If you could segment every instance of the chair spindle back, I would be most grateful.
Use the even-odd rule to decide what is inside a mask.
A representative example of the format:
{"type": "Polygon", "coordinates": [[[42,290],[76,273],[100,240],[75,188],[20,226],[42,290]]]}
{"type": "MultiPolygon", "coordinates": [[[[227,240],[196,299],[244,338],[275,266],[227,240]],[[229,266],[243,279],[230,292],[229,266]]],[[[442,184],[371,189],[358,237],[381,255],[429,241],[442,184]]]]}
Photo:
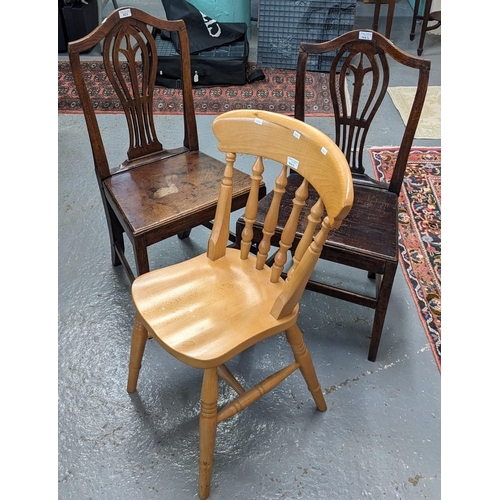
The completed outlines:
{"type": "Polygon", "coordinates": [[[303,181],[295,193],[292,210],[282,233],[279,249],[274,256],[270,280],[274,283],[279,281],[287,262],[287,256],[296,235],[298,223],[301,217],[307,217],[308,223],[287,275],[287,284],[272,310],[272,314],[278,317],[289,314],[301,298],[304,288],[316,264],[329,231],[339,226],[351,208],[353,200],[352,176],[344,154],[330,138],[310,125],[290,117],[271,112],[251,110],[238,110],[222,114],[214,120],[213,130],[218,142],[219,150],[226,153],[226,168],[213,230],[208,244],[208,257],[214,261],[225,254],[229,224],[232,170],[238,153],[256,156],[252,169],[252,185],[244,214],[245,226],[242,234],[241,259],[254,258],[257,270],[263,270],[268,261],[272,237],[279,219],[281,199],[286,187],[289,170],[297,172],[303,177],[303,181]],[[272,203],[266,216],[263,234],[256,257],[250,253],[253,235],[253,223],[256,219],[258,207],[258,187],[263,177],[264,169],[271,167],[277,170],[272,203]],[[320,197],[308,214],[301,213],[308,196],[308,184],[313,186],[320,197]]]}

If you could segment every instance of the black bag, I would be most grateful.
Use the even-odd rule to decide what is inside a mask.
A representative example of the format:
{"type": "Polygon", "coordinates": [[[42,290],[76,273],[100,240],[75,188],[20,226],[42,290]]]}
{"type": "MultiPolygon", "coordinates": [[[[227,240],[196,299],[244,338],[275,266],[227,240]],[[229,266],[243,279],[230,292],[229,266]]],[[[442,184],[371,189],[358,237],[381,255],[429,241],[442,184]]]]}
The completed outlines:
{"type": "MultiPolygon", "coordinates": [[[[248,60],[249,46],[247,36],[247,27],[245,23],[220,23],[205,15],[188,2],[184,0],[162,0],[166,13],[166,18],[172,20],[183,19],[186,24],[191,56],[192,87],[202,87],[236,85],[243,85],[247,83],[246,70],[248,60]]],[[[163,31],[155,34],[155,42],[158,52],[158,68],[155,83],[160,86],[171,88],[181,88],[181,68],[178,38],[176,34],[163,31]]]]}
{"type": "MultiPolygon", "coordinates": [[[[245,85],[247,81],[246,71],[247,67],[249,47],[248,41],[246,37],[231,44],[213,48],[209,50],[199,52],[190,56],[191,61],[192,87],[203,87],[237,85],[245,85]]],[[[162,34],[157,34],[155,40],[158,53],[158,65],[155,83],[160,86],[171,88],[181,88],[181,68],[180,55],[171,39],[167,38],[163,31],[162,34]]]]}
{"type": "MultiPolygon", "coordinates": [[[[184,0],[161,0],[165,9],[167,19],[174,20],[183,19],[186,25],[189,38],[190,54],[195,53],[223,45],[229,44],[244,37],[247,27],[245,23],[220,23],[199,11],[196,7],[184,0]]],[[[177,50],[179,50],[178,37],[173,35],[171,38],[177,50]]]]}

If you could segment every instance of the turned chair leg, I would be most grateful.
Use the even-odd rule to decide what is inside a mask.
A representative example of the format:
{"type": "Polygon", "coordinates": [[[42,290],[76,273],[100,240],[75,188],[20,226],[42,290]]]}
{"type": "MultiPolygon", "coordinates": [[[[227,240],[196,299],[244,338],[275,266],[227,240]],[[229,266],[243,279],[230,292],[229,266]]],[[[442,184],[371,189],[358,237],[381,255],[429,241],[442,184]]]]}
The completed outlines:
{"type": "Polygon", "coordinates": [[[199,481],[199,499],[204,500],[210,496],[210,486],[214,452],[217,422],[218,381],[218,375],[217,368],[205,369],[203,380],[201,395],[201,408],[199,429],[200,433],[199,481]]]}
{"type": "Polygon", "coordinates": [[[327,407],[316,373],[311,357],[303,340],[303,337],[301,332],[296,324],[286,331],[286,337],[294,354],[295,359],[300,365],[300,370],[307,384],[309,390],[316,404],[318,410],[322,411],[326,411],[327,407]]]}
{"type": "Polygon", "coordinates": [[[135,392],[137,385],[138,378],[146,343],[148,336],[147,331],[138,315],[136,313],[132,336],[131,346],[130,350],[129,371],[127,390],[130,393],[135,392]]]}

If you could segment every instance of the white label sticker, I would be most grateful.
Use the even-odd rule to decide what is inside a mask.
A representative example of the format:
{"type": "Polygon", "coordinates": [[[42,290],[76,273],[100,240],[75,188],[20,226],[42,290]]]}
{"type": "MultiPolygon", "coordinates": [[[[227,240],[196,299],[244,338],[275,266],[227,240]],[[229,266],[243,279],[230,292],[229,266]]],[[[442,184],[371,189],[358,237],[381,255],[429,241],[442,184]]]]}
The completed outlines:
{"type": "Polygon", "coordinates": [[[322,147],[321,149],[321,153],[324,155],[326,155],[328,151],[325,147],[322,147]]]}
{"type": "Polygon", "coordinates": [[[299,132],[295,131],[294,130],[293,135],[294,137],[298,139],[300,139],[301,135],[299,132]]]}
{"type": "Polygon", "coordinates": [[[372,40],[372,32],[360,31],[359,35],[359,39],[364,40],[372,40]]]}
{"type": "Polygon", "coordinates": [[[261,125],[263,124],[263,120],[259,118],[255,118],[255,120],[254,120],[256,124],[261,125]]]}
{"type": "Polygon", "coordinates": [[[297,169],[299,165],[299,161],[297,159],[290,157],[288,157],[287,160],[287,165],[296,169],[297,169]]]}
{"type": "Polygon", "coordinates": [[[119,17],[121,18],[130,17],[131,15],[131,10],[128,8],[119,11],[119,17]]]}

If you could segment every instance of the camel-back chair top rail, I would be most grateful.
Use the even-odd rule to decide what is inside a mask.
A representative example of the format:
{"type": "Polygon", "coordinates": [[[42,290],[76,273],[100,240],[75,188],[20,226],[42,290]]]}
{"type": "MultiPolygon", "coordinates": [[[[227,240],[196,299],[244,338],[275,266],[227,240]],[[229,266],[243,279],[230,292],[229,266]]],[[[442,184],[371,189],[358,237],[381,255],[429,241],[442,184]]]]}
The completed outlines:
{"type": "Polygon", "coordinates": [[[169,20],[154,16],[140,9],[132,7],[120,7],[112,12],[93,30],[85,36],[68,44],[68,49],[71,47],[78,52],[84,52],[94,47],[113,31],[117,24],[142,26],[153,26],[159,29],[171,29],[175,31],[186,31],[185,22],[181,20],[169,20]]]}
{"type": "Polygon", "coordinates": [[[157,51],[154,39],[154,31],[165,30],[178,33],[182,66],[183,102],[185,125],[184,148],[193,151],[198,149],[198,140],[190,75],[189,44],[186,27],[183,20],[168,20],[155,17],[135,8],[125,7],[113,11],[102,23],[82,39],[68,43],[69,60],[91,138],[91,145],[98,173],[102,180],[111,175],[90,93],[83,77],[80,54],[90,49],[103,41],[102,54],[106,74],[121,104],[128,125],[129,135],[128,161],[122,162],[121,169],[152,161],[168,154],[158,139],[153,119],[153,95],[157,70],[157,51]]]}
{"type": "Polygon", "coordinates": [[[289,116],[261,111],[238,111],[228,112],[222,117],[216,117],[213,123],[213,129],[216,136],[221,135],[218,145],[219,150],[227,153],[231,152],[254,155],[271,159],[301,174],[313,186],[324,201],[326,211],[333,220],[340,216],[341,221],[344,217],[344,209],[349,210],[352,203],[352,179],[350,175],[340,175],[332,170],[331,164],[347,163],[344,155],[334,141],[321,131],[303,121],[291,120],[289,116]],[[331,182],[335,175],[335,182],[331,182]]]}
{"type": "Polygon", "coordinates": [[[387,93],[387,89],[390,84],[390,57],[396,63],[418,71],[417,91],[400,146],[400,161],[394,171],[389,190],[399,192],[406,164],[405,160],[409,153],[424,104],[430,71],[430,61],[404,52],[383,35],[371,30],[354,30],[329,41],[318,43],[302,42],[299,47],[295,104],[295,117],[304,121],[305,107],[306,66],[309,54],[335,53],[330,74],[330,93],[334,110],[336,141],[346,156],[354,175],[366,177],[365,169],[363,163],[364,148],[371,124],[387,93]],[[345,85],[352,80],[352,85],[345,85]]]}

